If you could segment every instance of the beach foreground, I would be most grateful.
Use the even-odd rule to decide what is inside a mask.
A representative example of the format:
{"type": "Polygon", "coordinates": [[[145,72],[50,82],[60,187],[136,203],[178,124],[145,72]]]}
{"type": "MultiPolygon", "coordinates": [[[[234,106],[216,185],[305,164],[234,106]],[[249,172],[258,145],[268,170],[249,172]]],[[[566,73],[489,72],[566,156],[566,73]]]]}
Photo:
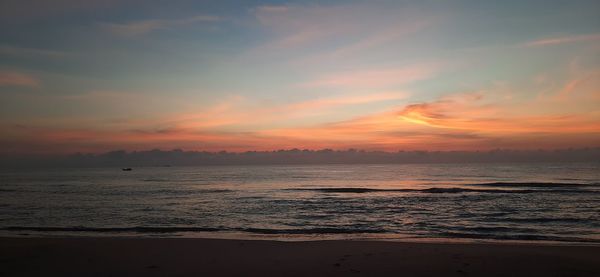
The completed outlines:
{"type": "Polygon", "coordinates": [[[594,246],[540,245],[526,244],[438,243],[389,242],[383,241],[317,241],[289,242],[254,240],[223,240],[219,239],[161,238],[0,238],[0,275],[5,276],[240,276],[254,275],[285,276],[600,276],[600,247],[594,246]]]}

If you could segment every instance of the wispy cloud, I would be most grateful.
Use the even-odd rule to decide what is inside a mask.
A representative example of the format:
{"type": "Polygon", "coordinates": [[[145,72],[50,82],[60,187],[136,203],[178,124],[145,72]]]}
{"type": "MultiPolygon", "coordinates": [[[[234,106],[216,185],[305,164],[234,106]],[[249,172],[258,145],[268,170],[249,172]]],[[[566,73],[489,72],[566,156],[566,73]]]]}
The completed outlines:
{"type": "Polygon", "coordinates": [[[86,100],[90,101],[109,100],[121,101],[132,100],[140,96],[130,92],[116,91],[90,91],[84,93],[67,95],[63,96],[64,99],[73,100],[86,100]]]}
{"type": "Polygon", "coordinates": [[[261,6],[253,10],[254,14],[261,25],[274,34],[274,38],[264,47],[271,48],[283,48],[288,49],[326,41],[335,45],[344,44],[338,49],[339,53],[356,51],[369,48],[373,46],[395,40],[402,36],[419,30],[429,24],[429,20],[418,17],[413,13],[395,8],[392,12],[380,6],[357,4],[343,4],[341,5],[299,5],[261,6]]]}
{"type": "Polygon", "coordinates": [[[317,99],[300,102],[287,105],[282,108],[282,111],[295,111],[300,110],[304,111],[311,110],[326,109],[340,106],[364,104],[376,102],[395,100],[403,99],[407,98],[409,94],[404,92],[385,92],[381,93],[377,93],[360,95],[341,96],[317,99]]]}
{"type": "Polygon", "coordinates": [[[276,38],[265,46],[268,48],[289,48],[301,46],[327,37],[334,34],[342,34],[347,27],[333,19],[331,8],[316,6],[311,7],[299,6],[285,6],[261,6],[255,9],[255,15],[261,25],[276,33],[276,38]]]}
{"type": "Polygon", "coordinates": [[[369,88],[378,88],[387,87],[395,85],[400,85],[429,78],[438,70],[439,66],[432,64],[422,64],[397,68],[377,69],[353,71],[342,72],[326,75],[315,80],[301,84],[300,86],[312,88],[317,87],[325,87],[332,88],[336,87],[369,88]]]}
{"type": "Polygon", "coordinates": [[[301,119],[313,116],[325,114],[334,114],[349,107],[397,100],[406,99],[409,94],[405,92],[382,92],[380,93],[341,95],[307,100],[283,104],[278,104],[274,103],[268,106],[262,105],[251,105],[249,99],[245,99],[241,97],[230,97],[217,104],[210,108],[197,112],[176,114],[160,123],[164,126],[169,126],[189,130],[215,130],[225,127],[234,127],[238,129],[246,129],[250,126],[263,125],[268,126],[277,122],[285,122],[291,119],[301,119]]]}
{"type": "Polygon", "coordinates": [[[124,23],[100,23],[100,27],[116,35],[131,36],[142,35],[156,30],[167,29],[179,26],[182,26],[202,22],[210,22],[221,21],[220,17],[212,15],[199,15],[181,19],[156,19],[136,21],[124,23]]]}
{"type": "Polygon", "coordinates": [[[600,34],[588,34],[584,35],[566,36],[548,38],[536,40],[526,43],[525,46],[530,47],[535,47],[555,45],[568,43],[579,42],[595,41],[600,40],[600,34]]]}
{"type": "Polygon", "coordinates": [[[6,45],[0,45],[0,55],[5,55],[25,57],[39,57],[56,58],[60,58],[65,57],[71,55],[70,53],[62,51],[51,50],[34,48],[21,47],[17,47],[6,45]]]}
{"type": "MultiPolygon", "coordinates": [[[[583,62],[578,58],[573,58],[564,68],[560,68],[561,74],[553,76],[553,79],[543,75],[537,76],[534,80],[537,86],[535,89],[539,91],[537,98],[539,101],[538,105],[543,104],[549,104],[544,102],[565,103],[571,103],[575,105],[580,109],[591,104],[600,99],[600,68],[592,62],[588,61],[583,62]]],[[[564,109],[572,105],[562,105],[561,108],[564,109]]]]}
{"type": "Polygon", "coordinates": [[[32,87],[36,87],[39,85],[39,81],[34,77],[30,75],[24,73],[9,71],[0,71],[0,86],[15,86],[32,87]]]}
{"type": "Polygon", "coordinates": [[[420,20],[414,20],[407,22],[399,22],[394,24],[390,24],[387,26],[374,31],[374,33],[358,40],[356,42],[340,47],[328,54],[332,57],[342,57],[373,48],[377,46],[395,42],[408,35],[420,31],[433,24],[433,20],[426,20],[422,19],[420,20]]]}
{"type": "Polygon", "coordinates": [[[256,12],[260,15],[260,14],[271,13],[283,13],[288,11],[289,9],[289,7],[285,5],[264,5],[256,8],[256,12]]]}
{"type": "Polygon", "coordinates": [[[3,0],[0,5],[0,21],[18,22],[22,22],[34,19],[70,15],[74,13],[85,14],[93,14],[97,15],[99,11],[103,11],[132,2],[131,0],[89,0],[85,1],[77,0],[56,0],[52,1],[40,0],[3,0]]]}

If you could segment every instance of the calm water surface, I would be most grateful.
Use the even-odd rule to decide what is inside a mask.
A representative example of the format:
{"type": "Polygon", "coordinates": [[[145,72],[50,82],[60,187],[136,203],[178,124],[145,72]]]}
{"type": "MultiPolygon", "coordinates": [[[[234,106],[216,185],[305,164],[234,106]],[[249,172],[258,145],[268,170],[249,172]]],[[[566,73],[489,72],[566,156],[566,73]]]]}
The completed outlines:
{"type": "Polygon", "coordinates": [[[115,168],[22,170],[4,170],[0,172],[0,235],[19,236],[87,235],[179,236],[304,239],[352,238],[464,239],[583,242],[600,243],[600,164],[499,164],[479,165],[433,164],[429,165],[344,165],[157,167],[136,168],[128,172],[115,168]]]}

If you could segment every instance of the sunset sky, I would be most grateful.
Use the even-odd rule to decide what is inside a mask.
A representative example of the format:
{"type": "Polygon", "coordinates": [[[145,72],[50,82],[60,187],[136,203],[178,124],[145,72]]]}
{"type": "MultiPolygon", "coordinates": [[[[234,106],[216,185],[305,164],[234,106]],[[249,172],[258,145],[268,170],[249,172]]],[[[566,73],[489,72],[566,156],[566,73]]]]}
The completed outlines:
{"type": "Polygon", "coordinates": [[[102,152],[117,149],[133,150],[164,149],[248,151],[299,148],[318,149],[425,150],[547,149],[600,146],[600,1],[164,1],[1,0],[0,11],[0,153],[49,153],[102,152]]]}

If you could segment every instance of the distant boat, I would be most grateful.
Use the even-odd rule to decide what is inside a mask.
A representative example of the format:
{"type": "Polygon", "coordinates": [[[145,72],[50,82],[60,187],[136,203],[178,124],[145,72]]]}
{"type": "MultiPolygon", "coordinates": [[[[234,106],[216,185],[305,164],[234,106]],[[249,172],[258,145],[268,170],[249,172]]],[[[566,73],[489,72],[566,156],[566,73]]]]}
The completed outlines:
{"type": "Polygon", "coordinates": [[[122,168],[122,171],[132,171],[132,168],[122,168]]]}

